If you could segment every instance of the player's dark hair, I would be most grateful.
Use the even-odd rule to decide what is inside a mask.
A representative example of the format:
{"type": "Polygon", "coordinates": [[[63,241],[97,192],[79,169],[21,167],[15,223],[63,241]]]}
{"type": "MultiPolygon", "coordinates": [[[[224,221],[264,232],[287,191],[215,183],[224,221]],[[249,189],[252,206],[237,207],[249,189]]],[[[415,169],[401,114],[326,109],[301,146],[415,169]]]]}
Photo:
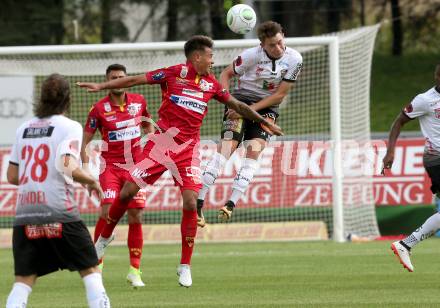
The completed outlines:
{"type": "Polygon", "coordinates": [[[69,110],[70,106],[70,87],[69,83],[62,75],[58,74],[53,74],[43,81],[41,88],[41,93],[40,100],[34,104],[33,109],[35,115],[39,118],[43,118],[58,114],[61,114],[69,110]]]}
{"type": "Polygon", "coordinates": [[[267,21],[260,24],[257,29],[257,35],[260,41],[260,42],[264,43],[265,39],[268,38],[274,37],[275,35],[279,33],[283,33],[283,31],[282,27],[279,23],[272,21],[267,21]]]}
{"type": "Polygon", "coordinates": [[[127,74],[126,67],[124,65],[118,64],[111,64],[113,65],[109,65],[106,70],[106,75],[107,75],[112,71],[122,71],[126,74],[127,74]]]}
{"type": "Polygon", "coordinates": [[[196,36],[192,36],[188,41],[187,40],[184,46],[184,50],[186,58],[187,58],[195,51],[204,51],[206,47],[211,48],[213,47],[213,41],[210,37],[201,35],[194,35],[196,36]]]}

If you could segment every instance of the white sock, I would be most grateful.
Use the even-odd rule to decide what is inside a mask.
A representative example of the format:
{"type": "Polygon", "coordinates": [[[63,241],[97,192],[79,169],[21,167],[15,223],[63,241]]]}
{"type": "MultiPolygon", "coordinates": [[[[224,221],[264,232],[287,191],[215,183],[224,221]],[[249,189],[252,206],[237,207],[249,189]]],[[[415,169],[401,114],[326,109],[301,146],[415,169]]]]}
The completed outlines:
{"type": "Polygon", "coordinates": [[[259,166],[258,161],[250,158],[245,158],[242,166],[234,179],[232,187],[232,194],[230,199],[235,205],[241,196],[246,190],[253,178],[253,177],[259,166]]]}
{"type": "Polygon", "coordinates": [[[208,192],[211,185],[213,185],[221,170],[227,161],[227,159],[221,154],[217,152],[216,152],[213,157],[208,163],[203,173],[202,178],[202,183],[203,185],[199,192],[198,199],[204,200],[208,192]]]}
{"type": "Polygon", "coordinates": [[[29,295],[32,291],[32,288],[26,284],[19,282],[15,282],[11,291],[7,299],[6,308],[25,308],[27,304],[27,302],[29,295]]]}
{"type": "Polygon", "coordinates": [[[423,225],[414,231],[411,235],[406,238],[402,240],[407,246],[411,248],[418,244],[420,242],[430,237],[439,229],[440,229],[440,215],[439,213],[435,213],[435,214],[428,218],[423,225]]]}
{"type": "Polygon", "coordinates": [[[110,301],[107,295],[102,282],[102,277],[100,273],[93,273],[83,277],[84,284],[86,289],[87,299],[90,308],[104,308],[110,307],[110,301]]]}

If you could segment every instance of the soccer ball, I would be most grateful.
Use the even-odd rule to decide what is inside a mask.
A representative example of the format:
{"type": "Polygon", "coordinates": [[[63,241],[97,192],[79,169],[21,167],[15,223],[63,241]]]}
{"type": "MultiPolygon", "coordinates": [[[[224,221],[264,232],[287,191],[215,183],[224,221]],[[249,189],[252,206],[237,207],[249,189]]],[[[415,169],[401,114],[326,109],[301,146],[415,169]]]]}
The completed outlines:
{"type": "Polygon", "coordinates": [[[257,18],[254,10],[249,5],[243,4],[237,4],[230,8],[227,14],[227,24],[230,29],[234,32],[238,34],[243,34],[247,33],[253,29],[256,23],[257,18]]]}

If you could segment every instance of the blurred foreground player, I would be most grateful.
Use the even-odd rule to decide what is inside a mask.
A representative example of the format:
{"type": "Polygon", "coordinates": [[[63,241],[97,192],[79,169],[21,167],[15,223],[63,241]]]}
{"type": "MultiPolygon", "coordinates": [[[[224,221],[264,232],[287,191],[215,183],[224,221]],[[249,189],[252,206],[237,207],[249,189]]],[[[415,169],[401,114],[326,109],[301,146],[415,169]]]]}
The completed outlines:
{"type": "MultiPolygon", "coordinates": [[[[390,132],[386,155],[383,159],[383,163],[384,169],[391,169],[394,158],[394,154],[396,142],[402,127],[411,120],[418,118],[422,132],[426,140],[423,161],[424,167],[432,181],[431,192],[440,198],[440,64],[436,66],[434,77],[436,81],[436,85],[427,91],[416,96],[409,105],[405,107],[395,120],[393,124],[390,132]]],[[[422,241],[432,236],[436,231],[440,229],[440,213],[437,212],[426,220],[424,224],[417,229],[409,236],[402,240],[392,243],[391,248],[398,257],[401,263],[408,271],[413,272],[414,268],[410,259],[410,255],[412,248],[422,241]]]]}

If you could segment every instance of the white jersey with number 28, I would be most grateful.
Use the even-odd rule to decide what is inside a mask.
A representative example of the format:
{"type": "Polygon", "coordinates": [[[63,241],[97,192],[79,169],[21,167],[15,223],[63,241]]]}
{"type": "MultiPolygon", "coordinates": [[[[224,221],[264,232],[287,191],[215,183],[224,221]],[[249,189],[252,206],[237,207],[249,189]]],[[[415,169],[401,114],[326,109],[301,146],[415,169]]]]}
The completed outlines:
{"type": "Polygon", "coordinates": [[[11,151],[10,163],[19,166],[19,183],[16,207],[16,216],[14,225],[39,224],[58,222],[70,222],[80,220],[79,213],[73,198],[73,183],[70,177],[62,173],[63,156],[70,155],[79,161],[82,138],[82,125],[60,114],[45,118],[32,118],[21,125],[16,131],[16,141],[11,151]]]}

